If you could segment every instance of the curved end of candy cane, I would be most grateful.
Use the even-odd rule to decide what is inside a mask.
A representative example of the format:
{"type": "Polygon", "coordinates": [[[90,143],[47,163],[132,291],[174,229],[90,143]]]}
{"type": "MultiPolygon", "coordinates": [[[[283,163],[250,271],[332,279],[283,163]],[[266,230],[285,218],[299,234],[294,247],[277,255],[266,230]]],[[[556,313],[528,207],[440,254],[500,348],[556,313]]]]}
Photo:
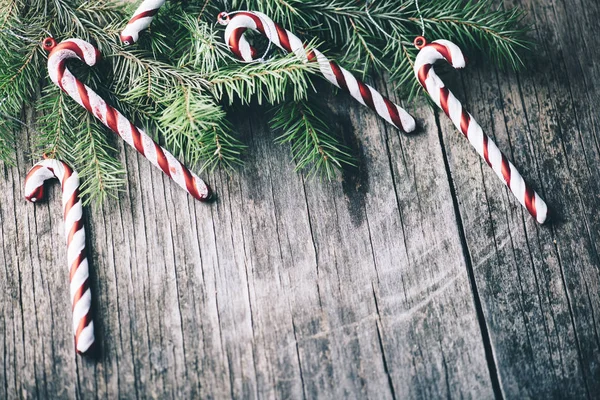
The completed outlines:
{"type": "Polygon", "coordinates": [[[62,61],[73,58],[78,59],[84,62],[90,67],[95,65],[101,58],[101,53],[95,46],[83,40],[71,38],[72,39],[67,39],[55,46],[49,55],[48,60],[50,66],[55,60],[62,61]]]}
{"type": "Polygon", "coordinates": [[[444,58],[456,69],[460,69],[466,67],[466,58],[463,53],[461,49],[457,45],[450,41],[441,39],[442,40],[437,40],[433,42],[441,45],[445,47],[448,51],[449,57],[445,54],[443,54],[444,58]]]}
{"type": "Polygon", "coordinates": [[[41,163],[38,163],[31,168],[27,175],[25,179],[25,197],[27,201],[34,203],[43,200],[45,195],[44,186],[45,179],[46,180],[54,177],[54,175],[47,173],[47,169],[42,166],[41,163]]]}
{"type": "Polygon", "coordinates": [[[43,185],[34,189],[30,192],[25,195],[26,200],[27,200],[33,203],[43,200],[45,194],[44,190],[44,186],[43,185]]]}
{"type": "Polygon", "coordinates": [[[420,74],[426,75],[429,70],[430,66],[440,60],[444,60],[451,64],[453,68],[458,69],[464,68],[466,65],[466,58],[460,48],[453,43],[447,40],[436,40],[421,47],[414,64],[414,71],[417,78],[423,85],[424,82],[420,74]],[[422,69],[426,65],[426,70],[422,69]]]}
{"type": "Polygon", "coordinates": [[[133,33],[128,33],[126,28],[120,35],[120,39],[123,44],[127,46],[132,45],[136,42],[137,42],[138,36],[137,34],[133,33]]]}

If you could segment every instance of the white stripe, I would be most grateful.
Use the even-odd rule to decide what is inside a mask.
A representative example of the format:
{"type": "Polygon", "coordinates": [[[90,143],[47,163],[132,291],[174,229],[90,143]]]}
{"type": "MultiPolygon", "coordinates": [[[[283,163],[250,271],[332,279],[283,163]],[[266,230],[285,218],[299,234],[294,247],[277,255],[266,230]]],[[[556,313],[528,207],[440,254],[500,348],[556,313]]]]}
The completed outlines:
{"type": "Polygon", "coordinates": [[[84,258],[78,267],[75,273],[71,279],[70,286],[70,295],[71,305],[73,302],[73,298],[75,293],[81,286],[85,281],[85,280],[89,278],[89,266],[87,258],[84,258]]]}
{"type": "Polygon", "coordinates": [[[378,114],[388,122],[393,124],[393,122],[390,115],[386,104],[384,103],[383,96],[369,85],[367,86],[371,92],[373,103],[378,114]]]}
{"type": "Polygon", "coordinates": [[[91,305],[91,292],[89,286],[82,296],[76,304],[74,304],[73,311],[73,332],[75,333],[81,319],[85,317],[86,314],[90,311],[91,305]]]}
{"type": "Polygon", "coordinates": [[[65,234],[67,239],[70,232],[72,228],[76,222],[82,219],[82,213],[83,215],[81,199],[75,203],[69,212],[65,217],[65,222],[64,220],[65,228],[65,234]]]}
{"type": "Polygon", "coordinates": [[[72,265],[81,252],[85,247],[85,230],[83,227],[75,233],[71,242],[67,249],[67,254],[68,268],[72,265]]]}
{"type": "Polygon", "coordinates": [[[352,97],[353,97],[362,104],[366,106],[366,104],[360,92],[357,80],[351,73],[344,69],[340,67],[341,70],[345,79],[348,90],[352,97]]]}
{"type": "Polygon", "coordinates": [[[481,127],[474,121],[471,116],[471,119],[468,128],[468,139],[479,155],[482,157],[484,156],[484,149],[483,145],[484,141],[484,134],[481,127]]]}
{"type": "Polygon", "coordinates": [[[525,183],[523,179],[512,163],[509,162],[509,168],[511,173],[510,188],[521,204],[525,207],[525,196],[526,188],[525,183]]]}
{"type": "Polygon", "coordinates": [[[80,334],[77,344],[77,350],[82,353],[88,350],[93,343],[95,339],[94,334],[94,330],[93,321],[90,321],[87,327],[84,328],[80,334]]]}

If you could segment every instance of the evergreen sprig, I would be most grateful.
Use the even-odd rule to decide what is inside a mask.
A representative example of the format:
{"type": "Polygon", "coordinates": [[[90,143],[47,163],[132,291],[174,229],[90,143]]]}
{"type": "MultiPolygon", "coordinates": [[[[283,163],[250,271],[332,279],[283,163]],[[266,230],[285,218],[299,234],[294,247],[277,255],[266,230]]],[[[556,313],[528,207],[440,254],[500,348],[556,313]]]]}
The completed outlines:
{"type": "MultiPolygon", "coordinates": [[[[290,144],[298,169],[332,178],[344,164],[353,164],[349,150],[344,146],[311,95],[314,91],[312,79],[319,76],[318,65],[301,61],[294,56],[273,52],[268,61],[245,64],[236,61],[222,39],[222,30],[214,24],[218,11],[251,10],[262,11],[307,42],[308,47],[317,47],[349,69],[364,75],[389,74],[401,93],[415,95],[419,90],[411,69],[416,52],[411,40],[421,33],[421,20],[415,0],[396,1],[312,0],[192,0],[167,3],[134,47],[124,49],[117,37],[137,5],[116,3],[110,0],[0,0],[0,161],[8,162],[14,159],[15,132],[22,128],[22,107],[33,108],[38,118],[35,126],[29,127],[34,134],[35,155],[48,154],[65,160],[81,173],[86,201],[101,201],[124,184],[124,171],[116,156],[117,138],[70,98],[48,81],[46,66],[47,56],[39,44],[51,33],[60,40],[75,37],[91,41],[99,47],[105,59],[92,69],[74,62],[68,67],[111,104],[145,128],[177,156],[204,169],[218,166],[233,167],[241,162],[244,145],[237,140],[226,107],[234,103],[245,104],[252,102],[269,105],[274,111],[270,126],[281,132],[277,141],[290,144]]],[[[505,10],[495,6],[494,0],[419,0],[427,39],[445,38],[485,55],[495,62],[517,68],[522,62],[518,52],[527,46],[521,26],[523,14],[516,9],[505,10]]]]}
{"type": "Polygon", "coordinates": [[[353,160],[348,148],[342,144],[340,139],[332,134],[324,112],[318,107],[314,107],[318,100],[309,98],[308,100],[300,100],[293,102],[281,103],[272,110],[273,117],[269,120],[271,128],[282,133],[276,140],[280,143],[290,143],[297,171],[306,170],[309,176],[320,174],[331,180],[335,175],[336,170],[341,169],[344,165],[354,165],[353,160]]]}

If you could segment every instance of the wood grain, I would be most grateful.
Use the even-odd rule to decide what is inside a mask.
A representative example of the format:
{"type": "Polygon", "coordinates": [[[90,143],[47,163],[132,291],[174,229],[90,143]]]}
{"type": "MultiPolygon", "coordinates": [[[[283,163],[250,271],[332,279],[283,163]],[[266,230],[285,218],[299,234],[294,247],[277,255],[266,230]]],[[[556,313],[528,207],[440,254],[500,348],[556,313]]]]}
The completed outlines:
{"type": "MultiPolygon", "coordinates": [[[[549,204],[556,218],[549,226],[539,226],[514,199],[446,117],[421,100],[407,106],[422,128],[412,136],[402,135],[345,94],[327,97],[329,111],[358,159],[359,168],[347,170],[333,182],[309,179],[295,172],[288,148],[273,144],[274,136],[256,108],[235,121],[240,137],[249,146],[244,167],[230,176],[218,170],[206,177],[219,194],[212,206],[193,200],[132,150],[116,140],[129,183],[118,199],[86,212],[99,353],[92,359],[75,356],[69,322],[68,278],[58,186],[48,187],[49,201],[33,206],[22,197],[23,178],[34,161],[28,155],[33,132],[22,131],[16,168],[0,165],[0,277],[0,398],[478,398],[597,398],[600,392],[600,115],[596,109],[600,102],[600,48],[593,35],[600,17],[600,4],[594,0],[515,0],[506,3],[527,8],[538,48],[527,56],[529,68],[514,74],[476,60],[468,69],[445,78],[453,91],[549,204]]],[[[373,84],[385,92],[387,83],[376,80],[373,84]]]]}

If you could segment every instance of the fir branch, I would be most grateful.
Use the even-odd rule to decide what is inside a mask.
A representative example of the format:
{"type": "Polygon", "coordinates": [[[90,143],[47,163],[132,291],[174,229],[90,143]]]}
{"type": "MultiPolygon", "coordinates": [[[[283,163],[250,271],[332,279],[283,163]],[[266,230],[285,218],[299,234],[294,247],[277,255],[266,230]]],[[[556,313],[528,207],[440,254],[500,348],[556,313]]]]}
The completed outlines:
{"type": "Polygon", "coordinates": [[[16,128],[14,122],[9,118],[4,115],[0,114],[0,160],[1,160],[8,165],[12,166],[15,165],[14,153],[15,145],[14,131],[16,128]]]}
{"type": "Polygon", "coordinates": [[[294,100],[299,100],[306,97],[307,89],[312,86],[307,73],[314,73],[318,71],[318,63],[305,63],[299,60],[293,53],[281,59],[270,61],[266,63],[256,63],[239,66],[229,66],[223,68],[208,78],[211,85],[211,91],[218,100],[227,97],[230,104],[237,100],[244,104],[249,104],[254,98],[260,105],[264,102],[271,104],[279,103],[284,100],[288,92],[292,92],[294,100]]]}
{"type": "Polygon", "coordinates": [[[104,127],[98,125],[91,115],[87,112],[82,115],[81,123],[76,129],[80,132],[74,149],[75,159],[74,165],[82,179],[81,194],[85,199],[84,204],[93,203],[98,204],[104,201],[107,196],[116,197],[116,191],[122,189],[124,181],[125,172],[120,163],[114,157],[115,149],[109,145],[104,127]]]}
{"type": "Polygon", "coordinates": [[[317,101],[302,100],[294,102],[283,103],[279,105],[272,111],[273,115],[269,123],[272,129],[281,131],[281,135],[276,140],[280,143],[290,143],[297,171],[306,169],[309,176],[320,174],[331,180],[336,176],[336,170],[341,169],[343,165],[354,165],[352,158],[347,148],[342,144],[338,138],[330,134],[331,130],[326,122],[326,118],[317,101]]]}
{"type": "Polygon", "coordinates": [[[162,104],[166,106],[157,121],[161,131],[166,141],[167,147],[171,148],[176,152],[176,156],[182,156],[194,164],[204,159],[202,169],[215,167],[220,164],[231,167],[240,162],[240,154],[244,146],[229,133],[229,127],[226,114],[218,104],[209,96],[201,94],[183,86],[178,89],[182,94],[174,92],[171,96],[163,99],[162,104]]]}

